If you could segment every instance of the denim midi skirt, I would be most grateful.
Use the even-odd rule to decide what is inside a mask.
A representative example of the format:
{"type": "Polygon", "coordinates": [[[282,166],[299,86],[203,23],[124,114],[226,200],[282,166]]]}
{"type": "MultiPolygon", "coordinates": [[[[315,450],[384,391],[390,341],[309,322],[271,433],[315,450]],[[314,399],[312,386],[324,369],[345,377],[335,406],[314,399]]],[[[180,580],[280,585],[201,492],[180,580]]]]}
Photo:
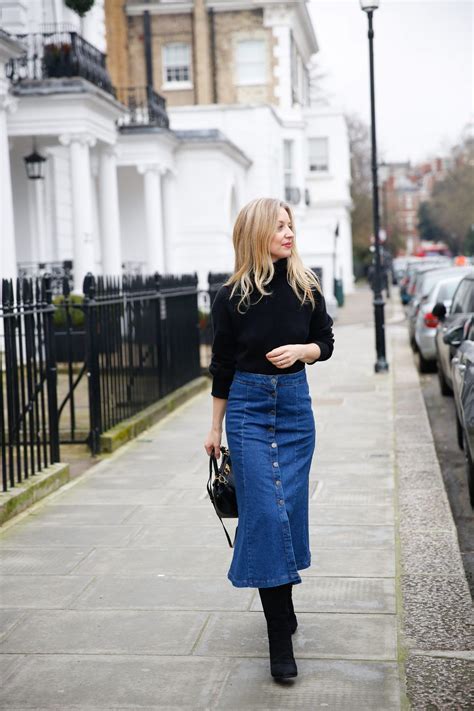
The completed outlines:
{"type": "Polygon", "coordinates": [[[308,522],[309,473],[316,440],[315,424],[305,369],[295,373],[272,375],[256,374],[237,370],[230,389],[226,411],[226,433],[235,481],[239,515],[232,562],[228,574],[229,579],[235,587],[271,587],[289,583],[301,583],[298,571],[309,567],[311,562],[308,522]]]}

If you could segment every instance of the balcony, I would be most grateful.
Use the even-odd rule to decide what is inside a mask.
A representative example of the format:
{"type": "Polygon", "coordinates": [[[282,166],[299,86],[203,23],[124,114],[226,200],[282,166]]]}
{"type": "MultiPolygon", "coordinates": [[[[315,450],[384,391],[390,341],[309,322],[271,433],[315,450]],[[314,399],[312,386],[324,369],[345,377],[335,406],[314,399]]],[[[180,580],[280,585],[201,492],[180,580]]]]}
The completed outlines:
{"type": "Polygon", "coordinates": [[[118,124],[121,128],[138,128],[148,126],[152,126],[162,128],[169,128],[169,119],[166,110],[166,103],[165,99],[150,87],[121,87],[117,89],[117,97],[128,109],[127,113],[119,119],[118,124]]]}
{"type": "Polygon", "coordinates": [[[22,35],[16,35],[16,38],[23,41],[27,48],[26,53],[18,58],[8,60],[6,67],[6,75],[14,85],[19,85],[25,81],[42,81],[47,79],[80,77],[87,80],[104,91],[115,96],[115,91],[106,67],[106,56],[76,32],[57,28],[52,31],[22,35]]]}

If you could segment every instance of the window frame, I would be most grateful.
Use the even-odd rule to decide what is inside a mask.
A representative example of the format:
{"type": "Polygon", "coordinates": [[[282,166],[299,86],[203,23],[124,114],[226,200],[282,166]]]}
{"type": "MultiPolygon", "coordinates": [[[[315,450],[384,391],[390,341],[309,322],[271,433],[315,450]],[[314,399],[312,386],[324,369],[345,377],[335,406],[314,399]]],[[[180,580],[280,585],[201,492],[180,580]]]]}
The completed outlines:
{"type": "Polygon", "coordinates": [[[191,44],[188,42],[181,41],[183,42],[169,42],[163,45],[162,46],[162,90],[184,90],[193,88],[192,71],[192,57],[191,44]],[[187,64],[171,64],[166,62],[166,52],[173,46],[187,47],[187,64]],[[168,79],[168,69],[170,68],[181,69],[186,68],[188,72],[188,78],[183,80],[175,79],[168,79]]]}
{"type": "Polygon", "coordinates": [[[310,174],[323,175],[330,173],[330,161],[329,140],[329,136],[313,136],[308,138],[308,171],[310,174]],[[311,157],[311,143],[316,141],[324,141],[326,148],[326,167],[322,168],[312,168],[311,157]]]}
{"type": "Polygon", "coordinates": [[[269,67],[267,42],[265,37],[249,37],[245,38],[236,38],[234,46],[234,86],[265,86],[268,82],[268,71],[269,67]],[[255,61],[242,62],[242,58],[239,58],[239,46],[241,49],[244,44],[250,45],[248,44],[252,43],[261,45],[262,51],[262,66],[261,81],[259,76],[258,80],[248,79],[244,79],[238,75],[242,66],[255,64],[255,61]]]}

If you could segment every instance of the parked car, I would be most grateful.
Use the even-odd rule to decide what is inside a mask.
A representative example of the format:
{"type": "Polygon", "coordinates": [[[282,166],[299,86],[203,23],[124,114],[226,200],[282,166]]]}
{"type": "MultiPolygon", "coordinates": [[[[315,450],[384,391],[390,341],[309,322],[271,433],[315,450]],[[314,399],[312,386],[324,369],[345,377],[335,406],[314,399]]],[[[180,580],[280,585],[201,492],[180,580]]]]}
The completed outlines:
{"type": "Polygon", "coordinates": [[[444,278],[454,277],[459,275],[459,280],[471,272],[473,272],[472,267],[455,267],[451,266],[447,267],[430,266],[419,270],[415,273],[413,291],[411,300],[406,309],[406,314],[408,321],[408,330],[410,343],[415,350],[415,326],[418,313],[421,306],[426,300],[433,286],[444,278]]]}
{"type": "Polygon", "coordinates": [[[466,463],[466,470],[471,507],[474,507],[474,318],[469,318],[464,325],[463,338],[457,352],[451,362],[452,380],[456,410],[456,424],[458,444],[464,451],[466,463]]]}
{"type": "Polygon", "coordinates": [[[452,385],[451,360],[455,354],[458,347],[461,343],[464,326],[466,322],[474,313],[474,274],[470,274],[461,280],[453,296],[449,314],[443,302],[437,302],[431,311],[439,321],[435,335],[437,367],[441,393],[445,395],[452,395],[452,385]]]}
{"type": "Polygon", "coordinates": [[[433,309],[436,303],[442,302],[449,313],[453,296],[462,278],[470,271],[459,267],[451,270],[439,270],[439,274],[433,275],[429,272],[427,276],[432,277],[429,281],[427,286],[431,285],[429,293],[421,298],[414,321],[413,334],[414,349],[416,356],[419,372],[424,373],[436,369],[436,346],[435,342],[436,330],[439,322],[437,317],[433,314],[433,309]],[[432,284],[433,276],[439,276],[439,280],[432,284]]]}
{"type": "Polygon", "coordinates": [[[402,304],[406,305],[410,303],[412,297],[414,292],[416,277],[418,272],[434,268],[451,266],[451,260],[448,258],[441,257],[431,258],[417,258],[417,260],[409,263],[405,274],[400,283],[400,295],[402,304]]]}

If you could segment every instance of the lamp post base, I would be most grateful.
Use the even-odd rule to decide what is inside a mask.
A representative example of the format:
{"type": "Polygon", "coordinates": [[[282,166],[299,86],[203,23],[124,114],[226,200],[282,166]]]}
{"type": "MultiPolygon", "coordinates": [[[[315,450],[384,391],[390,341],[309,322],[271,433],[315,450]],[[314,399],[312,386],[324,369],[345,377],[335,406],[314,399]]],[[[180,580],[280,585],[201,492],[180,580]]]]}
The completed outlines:
{"type": "Polygon", "coordinates": [[[389,368],[389,366],[387,362],[384,358],[379,358],[376,362],[374,366],[374,369],[376,373],[388,372],[389,368]]]}

